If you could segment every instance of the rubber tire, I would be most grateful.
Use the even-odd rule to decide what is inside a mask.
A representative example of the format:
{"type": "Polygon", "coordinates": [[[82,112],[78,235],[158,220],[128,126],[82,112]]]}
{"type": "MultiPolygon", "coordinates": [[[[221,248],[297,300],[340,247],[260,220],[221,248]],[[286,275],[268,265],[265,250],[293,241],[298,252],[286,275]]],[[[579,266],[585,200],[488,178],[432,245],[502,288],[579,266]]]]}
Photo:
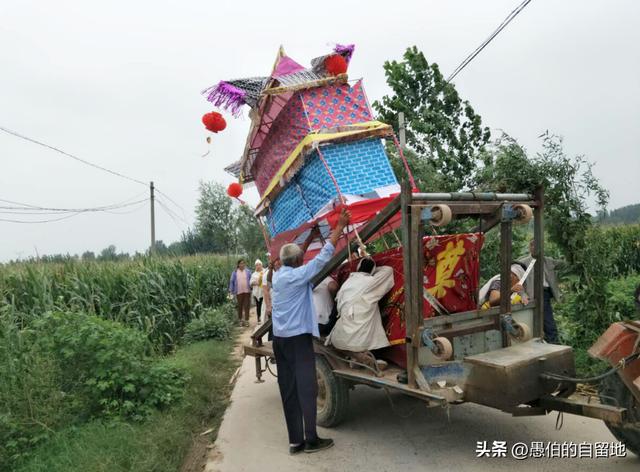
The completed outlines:
{"type": "Polygon", "coordinates": [[[328,428],[336,426],[344,420],[348,412],[349,390],[347,382],[343,379],[336,376],[333,372],[331,367],[325,357],[316,355],[316,373],[318,380],[318,399],[317,422],[319,426],[328,428]],[[324,392],[324,401],[320,398],[324,392]]]}
{"type": "Polygon", "coordinates": [[[615,438],[624,443],[627,449],[640,457],[640,404],[636,399],[617,374],[609,376],[602,381],[600,388],[600,399],[603,404],[617,406],[613,399],[617,400],[619,406],[628,409],[628,422],[623,427],[604,422],[615,437],[615,438]]]}

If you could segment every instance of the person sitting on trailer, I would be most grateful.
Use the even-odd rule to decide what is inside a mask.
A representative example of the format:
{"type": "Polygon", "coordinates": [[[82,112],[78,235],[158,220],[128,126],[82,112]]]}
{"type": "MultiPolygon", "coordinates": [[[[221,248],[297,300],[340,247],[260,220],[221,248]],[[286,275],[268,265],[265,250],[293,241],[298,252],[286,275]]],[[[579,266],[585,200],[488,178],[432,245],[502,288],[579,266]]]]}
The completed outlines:
{"type": "MultiPolygon", "coordinates": [[[[500,275],[496,275],[489,280],[480,290],[479,295],[479,299],[483,309],[487,309],[491,307],[500,305],[501,297],[501,284],[500,275]]],[[[522,265],[515,263],[511,265],[510,283],[511,287],[510,292],[512,295],[511,303],[515,304],[519,303],[528,304],[528,298],[520,281],[525,274],[525,270],[522,265]]]]}
{"type": "Polygon", "coordinates": [[[394,284],[393,268],[386,266],[376,267],[375,260],[365,256],[358,264],[357,271],[352,273],[339,289],[337,296],[338,319],[326,342],[339,350],[346,351],[354,360],[361,361],[375,368],[375,360],[369,351],[386,347],[390,345],[383,327],[378,303],[392,288],[394,284]]]}
{"type": "Polygon", "coordinates": [[[338,285],[332,276],[326,276],[313,290],[313,302],[316,312],[318,323],[319,332],[321,336],[328,336],[337,320],[337,313],[335,305],[335,297],[338,290],[338,285]]]}

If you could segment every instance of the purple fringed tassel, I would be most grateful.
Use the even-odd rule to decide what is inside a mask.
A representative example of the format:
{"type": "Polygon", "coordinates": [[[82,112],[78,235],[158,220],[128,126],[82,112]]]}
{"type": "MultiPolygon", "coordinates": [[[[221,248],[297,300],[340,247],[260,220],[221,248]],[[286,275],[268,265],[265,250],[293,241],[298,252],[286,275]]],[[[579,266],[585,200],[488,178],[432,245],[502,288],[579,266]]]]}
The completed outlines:
{"type": "Polygon", "coordinates": [[[230,112],[235,116],[239,116],[241,113],[241,108],[245,103],[246,92],[243,90],[225,81],[220,81],[218,84],[202,91],[202,94],[207,95],[207,100],[217,107],[221,107],[230,112]]]}
{"type": "Polygon", "coordinates": [[[334,48],[334,52],[341,55],[345,58],[346,62],[349,63],[355,48],[355,44],[351,44],[347,45],[336,44],[334,48]]]}

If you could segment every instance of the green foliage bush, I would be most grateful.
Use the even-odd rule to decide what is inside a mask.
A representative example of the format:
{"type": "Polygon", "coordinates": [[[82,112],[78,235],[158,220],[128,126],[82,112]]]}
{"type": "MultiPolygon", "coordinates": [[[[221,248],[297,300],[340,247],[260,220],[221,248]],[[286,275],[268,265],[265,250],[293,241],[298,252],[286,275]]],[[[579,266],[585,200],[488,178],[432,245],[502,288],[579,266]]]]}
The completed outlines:
{"type": "MultiPolygon", "coordinates": [[[[577,254],[576,261],[571,267],[571,273],[565,285],[565,296],[561,303],[556,304],[555,310],[563,342],[572,345],[580,351],[586,350],[613,322],[625,319],[638,319],[638,314],[634,306],[634,290],[640,282],[640,225],[619,227],[592,227],[585,234],[586,246],[577,254]]],[[[592,372],[599,367],[585,356],[576,358],[578,367],[583,371],[592,372]]]]}
{"type": "Polygon", "coordinates": [[[61,425],[72,421],[77,404],[76,396],[67,394],[61,390],[58,381],[61,373],[59,364],[32,342],[25,331],[20,330],[6,309],[0,316],[0,470],[6,470],[8,464],[21,458],[25,451],[37,445],[47,438],[54,429],[61,425]]]}
{"type": "Polygon", "coordinates": [[[231,305],[226,305],[213,309],[209,309],[203,312],[199,317],[194,319],[187,325],[185,330],[184,341],[188,343],[208,339],[213,339],[224,340],[230,338],[233,332],[234,325],[233,318],[233,309],[231,305]]]}
{"type": "Polygon", "coordinates": [[[112,321],[81,313],[60,312],[46,314],[33,324],[33,333],[42,350],[49,353],[61,367],[60,385],[63,391],[76,392],[87,401],[85,412],[91,415],[121,415],[137,417],[143,416],[155,408],[166,406],[180,397],[185,378],[181,373],[157,364],[149,358],[150,347],[143,333],[112,321]]]}
{"type": "Polygon", "coordinates": [[[0,456],[0,471],[4,461],[20,459],[25,451],[45,439],[60,426],[80,423],[92,417],[119,417],[141,419],[153,410],[167,406],[181,397],[186,378],[182,371],[158,362],[147,355],[151,350],[147,339],[143,333],[113,321],[101,319],[94,315],[71,312],[54,312],[45,314],[21,331],[8,313],[3,314],[0,335],[0,456]]]}

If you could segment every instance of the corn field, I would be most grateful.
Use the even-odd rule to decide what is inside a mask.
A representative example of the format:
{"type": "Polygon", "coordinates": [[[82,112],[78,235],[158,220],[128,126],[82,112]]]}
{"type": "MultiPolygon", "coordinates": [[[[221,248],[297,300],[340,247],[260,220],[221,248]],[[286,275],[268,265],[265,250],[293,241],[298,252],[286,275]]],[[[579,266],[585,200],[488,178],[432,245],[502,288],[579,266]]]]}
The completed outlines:
{"type": "Polygon", "coordinates": [[[171,259],[151,258],[120,262],[90,262],[72,261],[61,264],[47,263],[29,263],[0,267],[0,312],[10,312],[21,328],[28,327],[32,321],[48,311],[68,311],[89,313],[138,329],[146,334],[154,347],[163,352],[170,351],[182,336],[186,325],[201,314],[204,309],[222,304],[227,296],[228,270],[226,260],[217,256],[191,256],[171,259]]]}

